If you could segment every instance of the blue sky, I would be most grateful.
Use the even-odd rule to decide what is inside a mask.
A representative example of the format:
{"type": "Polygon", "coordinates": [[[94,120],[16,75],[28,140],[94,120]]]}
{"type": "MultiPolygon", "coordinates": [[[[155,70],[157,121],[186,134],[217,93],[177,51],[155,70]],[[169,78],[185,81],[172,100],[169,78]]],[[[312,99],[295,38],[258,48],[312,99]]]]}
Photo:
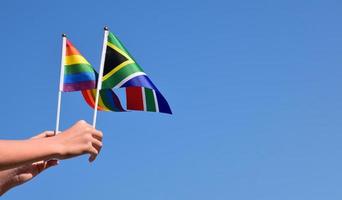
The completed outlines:
{"type": "MultiPolygon", "coordinates": [[[[165,96],[171,105],[174,115],[138,112],[124,113],[99,113],[98,126],[104,133],[104,147],[96,162],[89,164],[86,157],[63,161],[59,166],[48,171],[29,183],[16,188],[5,195],[3,199],[89,199],[208,200],[244,199],[263,200],[342,199],[341,147],[342,133],[341,56],[342,52],[341,1],[273,1],[259,0],[225,1],[221,0],[201,1],[109,1],[21,1],[13,0],[0,2],[0,54],[2,69],[1,122],[0,133],[1,139],[23,139],[54,128],[61,49],[61,33],[65,32],[73,43],[95,67],[99,64],[104,24],[108,26],[122,41],[165,96]]],[[[84,119],[91,123],[92,114],[79,93],[63,94],[61,128],[65,129],[79,119],[84,119]]]]}

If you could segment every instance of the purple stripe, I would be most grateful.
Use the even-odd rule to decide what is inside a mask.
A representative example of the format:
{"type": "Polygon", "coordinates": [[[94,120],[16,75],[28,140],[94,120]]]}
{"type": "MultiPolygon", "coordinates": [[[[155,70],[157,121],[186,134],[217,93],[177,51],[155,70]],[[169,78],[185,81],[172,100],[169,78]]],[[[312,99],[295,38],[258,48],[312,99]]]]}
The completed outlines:
{"type": "Polygon", "coordinates": [[[121,86],[122,87],[143,87],[155,90],[155,91],[159,91],[158,90],[156,87],[148,77],[144,75],[140,75],[142,76],[138,76],[131,79],[121,86]]]}
{"type": "Polygon", "coordinates": [[[70,83],[65,83],[63,86],[63,91],[66,92],[70,92],[83,90],[92,89],[96,88],[96,84],[95,81],[84,81],[86,82],[70,83]]]}

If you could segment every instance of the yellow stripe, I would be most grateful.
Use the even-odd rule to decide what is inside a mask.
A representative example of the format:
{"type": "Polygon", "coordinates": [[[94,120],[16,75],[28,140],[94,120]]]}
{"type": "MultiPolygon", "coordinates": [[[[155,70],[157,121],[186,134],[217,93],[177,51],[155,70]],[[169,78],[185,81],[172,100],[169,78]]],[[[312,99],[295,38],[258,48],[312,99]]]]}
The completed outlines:
{"type": "Polygon", "coordinates": [[[113,44],[109,42],[107,42],[107,46],[111,47],[113,49],[121,54],[129,60],[133,60],[132,59],[128,54],[125,53],[127,52],[125,52],[113,44]]]}
{"type": "Polygon", "coordinates": [[[99,96],[99,102],[98,102],[101,107],[104,108],[105,111],[110,111],[110,109],[108,109],[108,107],[104,104],[101,96],[99,96]]]}
{"type": "Polygon", "coordinates": [[[88,64],[90,65],[88,61],[81,55],[69,55],[71,56],[66,56],[65,59],[65,65],[81,64],[88,64]]]}
{"type": "MultiPolygon", "coordinates": [[[[99,97],[98,106],[100,107],[105,111],[110,111],[105,105],[102,100],[100,93],[99,92],[99,97]]],[[[96,96],[97,90],[95,89],[96,90],[92,90],[92,92],[94,99],[94,103],[96,100],[96,96]]]]}
{"type": "Polygon", "coordinates": [[[102,81],[104,81],[110,77],[119,70],[128,65],[134,63],[134,61],[132,60],[128,60],[120,64],[107,74],[104,76],[103,75],[102,81]]]}

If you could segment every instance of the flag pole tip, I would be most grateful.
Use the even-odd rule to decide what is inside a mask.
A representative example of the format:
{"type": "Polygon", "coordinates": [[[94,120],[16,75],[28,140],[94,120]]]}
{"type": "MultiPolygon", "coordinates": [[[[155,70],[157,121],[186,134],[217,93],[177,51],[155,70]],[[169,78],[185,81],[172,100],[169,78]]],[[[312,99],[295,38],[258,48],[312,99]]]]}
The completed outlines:
{"type": "Polygon", "coordinates": [[[66,33],[65,35],[63,32],[62,37],[66,37],[66,33]]]}
{"type": "Polygon", "coordinates": [[[104,30],[107,31],[109,30],[108,26],[104,26],[104,30]]]}

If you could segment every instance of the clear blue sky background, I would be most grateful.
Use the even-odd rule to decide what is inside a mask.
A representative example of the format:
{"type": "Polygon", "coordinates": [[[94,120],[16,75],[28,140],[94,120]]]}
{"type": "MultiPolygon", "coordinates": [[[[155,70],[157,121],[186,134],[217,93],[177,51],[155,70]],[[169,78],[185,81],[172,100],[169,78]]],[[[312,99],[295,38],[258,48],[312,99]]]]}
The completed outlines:
{"type": "MultiPolygon", "coordinates": [[[[163,114],[136,112],[126,113],[99,113],[98,127],[105,133],[103,152],[93,164],[89,164],[86,157],[63,161],[59,166],[48,171],[29,183],[14,189],[2,198],[11,200],[26,199],[74,199],[91,200],[95,199],[166,200],[222,200],[233,199],[237,200],[342,199],[342,146],[342,77],[342,54],[341,1],[295,0],[280,1],[264,0],[226,1],[222,0],[198,1],[140,1],[136,0],[124,1],[24,1],[13,0],[0,2],[0,53],[2,74],[1,111],[1,139],[25,139],[44,130],[54,129],[61,49],[61,33],[65,32],[86,58],[98,68],[103,32],[102,28],[106,24],[117,34],[168,100],[174,112],[172,116],[163,114]]],[[[81,118],[91,122],[92,114],[79,93],[68,93],[63,95],[61,126],[65,129],[81,118]]]]}

